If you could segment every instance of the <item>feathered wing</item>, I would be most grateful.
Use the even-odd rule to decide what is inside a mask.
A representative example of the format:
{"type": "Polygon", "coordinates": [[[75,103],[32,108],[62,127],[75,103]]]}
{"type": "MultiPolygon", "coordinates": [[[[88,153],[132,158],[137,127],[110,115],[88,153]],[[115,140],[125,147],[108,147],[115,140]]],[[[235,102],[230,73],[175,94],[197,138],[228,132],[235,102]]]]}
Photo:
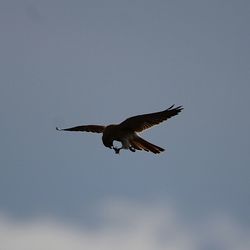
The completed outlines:
{"type": "Polygon", "coordinates": [[[142,131],[160,123],[178,114],[183,109],[181,105],[177,107],[175,109],[173,104],[172,106],[165,110],[164,111],[146,114],[131,117],[127,119],[118,125],[123,129],[125,129],[137,132],[142,132],[142,131]]]}
{"type": "Polygon", "coordinates": [[[57,130],[62,131],[72,131],[87,132],[98,133],[102,133],[104,131],[105,127],[106,126],[98,125],[81,125],[83,126],[78,126],[74,127],[61,129],[61,128],[56,127],[57,130]]]}

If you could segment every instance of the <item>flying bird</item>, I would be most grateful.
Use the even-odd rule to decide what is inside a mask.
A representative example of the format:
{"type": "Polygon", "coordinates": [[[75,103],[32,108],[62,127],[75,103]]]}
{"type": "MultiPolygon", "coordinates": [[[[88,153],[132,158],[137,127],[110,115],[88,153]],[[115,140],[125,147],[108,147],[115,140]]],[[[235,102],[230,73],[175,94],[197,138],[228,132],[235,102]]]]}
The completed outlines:
{"type": "Polygon", "coordinates": [[[183,108],[182,106],[175,107],[173,105],[167,109],[163,111],[152,113],[139,115],[128,118],[119,124],[113,124],[105,126],[101,125],[84,125],[68,128],[63,129],[56,127],[57,130],[62,131],[78,131],[83,132],[102,133],[102,141],[104,145],[109,148],[114,150],[117,155],[121,149],[128,149],[133,152],[137,150],[143,150],[157,154],[164,151],[164,149],[147,141],[142,138],[137,134],[172,117],[180,113],[183,108]],[[120,148],[114,146],[113,143],[114,141],[118,141],[122,144],[120,148]]]}

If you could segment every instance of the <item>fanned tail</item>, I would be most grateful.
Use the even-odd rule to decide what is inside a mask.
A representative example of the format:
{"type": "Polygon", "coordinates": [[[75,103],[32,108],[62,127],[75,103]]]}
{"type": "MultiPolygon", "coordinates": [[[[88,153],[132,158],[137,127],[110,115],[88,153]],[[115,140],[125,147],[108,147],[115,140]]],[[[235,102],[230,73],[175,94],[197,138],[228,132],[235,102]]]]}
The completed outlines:
{"type": "Polygon", "coordinates": [[[130,142],[133,147],[138,150],[142,150],[142,149],[148,152],[149,151],[155,154],[159,154],[159,153],[164,151],[164,149],[149,142],[145,140],[138,136],[137,136],[132,140],[134,141],[130,142]]]}

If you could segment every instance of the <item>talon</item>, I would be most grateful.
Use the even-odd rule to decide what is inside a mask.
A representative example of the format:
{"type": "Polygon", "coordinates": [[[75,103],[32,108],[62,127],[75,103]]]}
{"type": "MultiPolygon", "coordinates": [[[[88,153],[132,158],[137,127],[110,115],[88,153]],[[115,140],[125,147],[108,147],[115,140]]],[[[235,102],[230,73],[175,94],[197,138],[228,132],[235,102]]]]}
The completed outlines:
{"type": "Polygon", "coordinates": [[[114,148],[112,149],[114,149],[116,154],[119,154],[119,152],[121,148],[112,147],[114,148]]]}
{"type": "Polygon", "coordinates": [[[129,150],[133,152],[137,152],[136,151],[133,147],[129,147],[129,150]]]}

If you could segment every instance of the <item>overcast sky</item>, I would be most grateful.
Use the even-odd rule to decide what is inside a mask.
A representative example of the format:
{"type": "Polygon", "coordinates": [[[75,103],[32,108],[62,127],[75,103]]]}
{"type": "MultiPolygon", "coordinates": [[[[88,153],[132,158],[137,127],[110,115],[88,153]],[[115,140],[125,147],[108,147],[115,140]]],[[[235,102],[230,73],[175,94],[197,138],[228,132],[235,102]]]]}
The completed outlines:
{"type": "Polygon", "coordinates": [[[0,0],[0,7],[0,220],[3,249],[16,249],[21,246],[25,249],[33,249],[36,244],[43,241],[44,249],[66,248],[71,244],[77,249],[85,245],[89,249],[116,249],[122,246],[126,249],[231,249],[249,249],[250,212],[250,118],[249,114],[250,100],[250,1],[236,0],[145,1],[95,0],[74,1],[54,0],[0,0]],[[173,104],[183,105],[184,109],[179,115],[143,134],[144,138],[166,149],[164,153],[157,155],[144,152],[121,151],[120,156],[104,147],[99,134],[57,132],[55,126],[64,127],[86,124],[99,124],[118,123],[129,116],[166,109],[173,104]],[[72,240],[55,245],[66,235],[72,240]],[[202,226],[205,235],[196,236],[202,226]],[[170,233],[172,239],[163,238],[170,233]],[[128,241],[134,237],[139,241],[128,241]]]}

